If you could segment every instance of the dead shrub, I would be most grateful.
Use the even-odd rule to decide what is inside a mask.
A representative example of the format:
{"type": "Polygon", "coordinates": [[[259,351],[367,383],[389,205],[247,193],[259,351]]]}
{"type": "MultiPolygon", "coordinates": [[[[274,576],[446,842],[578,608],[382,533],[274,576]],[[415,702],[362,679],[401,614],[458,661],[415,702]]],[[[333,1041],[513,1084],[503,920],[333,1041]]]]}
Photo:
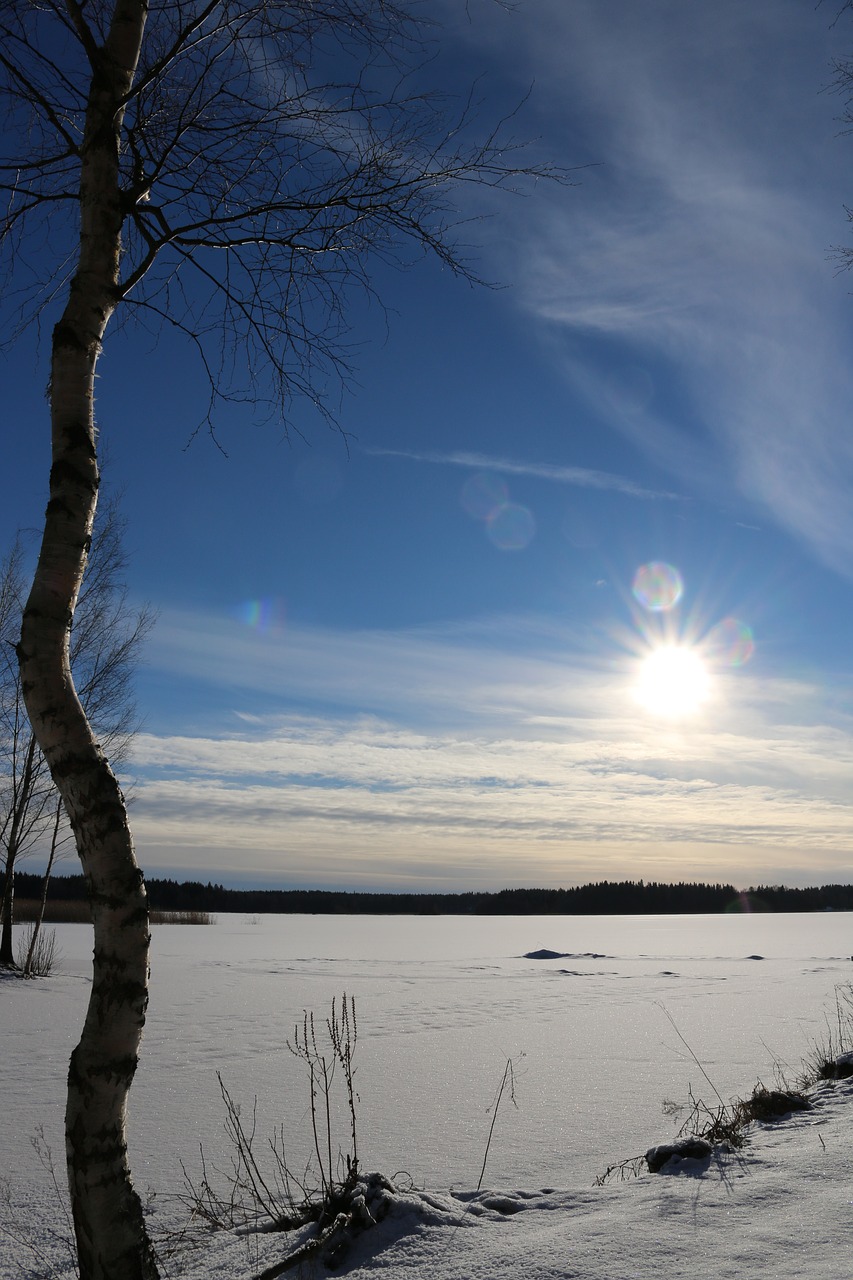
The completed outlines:
{"type": "Polygon", "coordinates": [[[746,1121],[772,1122],[791,1114],[811,1109],[811,1102],[800,1090],[768,1089],[760,1082],[755,1088],[751,1097],[739,1104],[744,1110],[746,1121]]]}
{"type": "Polygon", "coordinates": [[[286,1047],[307,1069],[310,1098],[310,1121],[314,1160],[301,1174],[294,1173],[286,1152],[283,1125],[262,1144],[257,1135],[257,1098],[247,1116],[218,1075],[225,1112],[224,1125],[230,1148],[230,1166],[223,1170],[210,1165],[202,1148],[200,1176],[192,1177],[184,1167],[185,1190],[180,1198],[194,1219],[214,1228],[290,1231],[314,1222],[319,1237],[342,1218],[352,1216],[364,1179],[359,1175],[354,1058],[357,1041],[355,1002],[344,994],[339,1006],[333,999],[330,1016],[319,1029],[312,1014],[306,1012],[286,1047]],[[334,1129],[335,1101],[342,1090],[349,1133],[344,1147],[337,1143],[334,1129]]]}
{"type": "Polygon", "coordinates": [[[36,926],[32,923],[26,926],[19,940],[17,956],[18,967],[23,977],[32,978],[49,976],[58,962],[60,954],[56,944],[55,930],[47,931],[40,929],[33,945],[33,936],[36,926]]]}

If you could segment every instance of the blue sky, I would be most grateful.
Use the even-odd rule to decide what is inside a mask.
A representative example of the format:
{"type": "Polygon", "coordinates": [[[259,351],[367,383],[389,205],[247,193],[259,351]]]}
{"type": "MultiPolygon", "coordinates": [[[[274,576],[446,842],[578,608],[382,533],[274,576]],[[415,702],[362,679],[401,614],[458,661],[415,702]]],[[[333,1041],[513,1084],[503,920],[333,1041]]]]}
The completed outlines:
{"type": "MultiPolygon", "coordinates": [[[[837,271],[831,247],[847,243],[851,139],[841,135],[829,63],[853,49],[853,20],[805,0],[688,5],[672,0],[524,0],[516,9],[436,0],[443,50],[436,75],[462,88],[479,75],[488,110],[498,111],[534,87],[514,132],[533,139],[532,154],[576,169],[576,184],[493,200],[473,191],[463,212],[495,215],[470,227],[482,273],[505,287],[475,290],[429,263],[375,276],[388,315],[358,303],[350,316],[359,372],[338,410],[343,436],[297,413],[290,435],[237,411],[220,425],[226,456],[202,434],[186,445],[203,411],[203,386],[185,351],[128,331],[109,334],[100,368],[98,413],[110,487],[123,490],[132,556],[131,594],[161,610],[137,687],[146,725],[134,749],[132,818],[145,871],[243,884],[449,890],[631,878],[806,884],[848,879],[853,868],[853,434],[853,279],[837,271]],[[668,716],[636,699],[641,660],[663,640],[678,641],[707,660],[708,697],[691,713],[668,716]],[[645,609],[631,590],[639,567],[655,562],[677,569],[684,591],[672,610],[645,609]]],[[[0,446],[5,482],[0,537],[39,522],[47,475],[46,351],[33,333],[0,366],[7,425],[0,446]]]]}

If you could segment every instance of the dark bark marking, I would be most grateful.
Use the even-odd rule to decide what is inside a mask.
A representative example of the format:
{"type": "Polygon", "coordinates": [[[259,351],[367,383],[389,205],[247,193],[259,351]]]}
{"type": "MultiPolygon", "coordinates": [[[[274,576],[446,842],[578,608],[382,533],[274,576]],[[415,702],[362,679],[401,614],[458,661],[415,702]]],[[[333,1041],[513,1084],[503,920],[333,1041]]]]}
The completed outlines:
{"type": "Polygon", "coordinates": [[[74,510],[65,500],[57,498],[51,498],[46,507],[45,516],[47,521],[54,516],[58,516],[73,519],[76,514],[74,510]]]}
{"type": "MultiPolygon", "coordinates": [[[[52,490],[65,484],[75,485],[93,495],[97,493],[98,485],[93,479],[90,471],[66,458],[60,458],[51,465],[50,474],[50,485],[52,490]]],[[[69,515],[76,514],[76,510],[69,509],[69,515]]],[[[52,498],[48,508],[58,500],[52,498]]],[[[82,541],[79,545],[84,546],[82,541]]]]}
{"type": "Polygon", "coordinates": [[[86,354],[89,350],[89,344],[81,339],[75,327],[63,321],[59,321],[54,328],[53,333],[54,350],[61,348],[86,354]]]}
{"type": "Polygon", "coordinates": [[[96,462],[96,448],[89,422],[87,418],[70,419],[63,423],[61,430],[69,449],[85,453],[92,462],[96,462]]]}

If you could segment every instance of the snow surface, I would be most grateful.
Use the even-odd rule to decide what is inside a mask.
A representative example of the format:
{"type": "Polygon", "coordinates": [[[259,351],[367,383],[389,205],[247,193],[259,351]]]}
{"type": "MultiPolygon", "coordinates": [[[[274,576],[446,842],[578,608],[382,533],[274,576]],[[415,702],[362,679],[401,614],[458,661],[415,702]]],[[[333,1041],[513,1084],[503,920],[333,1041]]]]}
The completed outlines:
{"type": "MultiPolygon", "coordinates": [[[[771,1085],[780,1060],[792,1075],[835,1018],[835,988],[852,978],[853,920],[846,914],[806,916],[510,918],[220,917],[214,927],[159,927],[154,930],[151,1010],[131,1106],[130,1150],[137,1186],[151,1201],[151,1229],[164,1254],[164,1276],[248,1278],[284,1254],[284,1237],[205,1235],[171,1255],[168,1233],[183,1222],[181,1161],[197,1173],[199,1143],[216,1164],[228,1162],[216,1070],[246,1108],[257,1095],[259,1131],[266,1133],[284,1119],[294,1164],[308,1155],[306,1080],[284,1046],[305,1007],[324,1017],[332,995],[354,994],[359,1014],[358,1076],[361,1167],[387,1174],[395,1187],[384,1221],[355,1240],[334,1274],[358,1277],[379,1272],[427,1280],[515,1277],[620,1280],[641,1276],[847,1280],[853,1275],[853,1085],[820,1085],[814,1111],[754,1129],[744,1150],[672,1172],[594,1186],[606,1166],[672,1137],[678,1122],[662,1113],[661,1100],[712,1093],[669,1016],[723,1096],[748,1093],[759,1077],[771,1085]],[[508,1056],[516,1065],[516,1108],[502,1100],[481,1194],[475,1192],[498,1085],[508,1056]],[[536,949],[558,952],[554,959],[525,958],[536,949]]],[[[0,1278],[74,1275],[62,1203],[31,1142],[40,1125],[61,1171],[64,1074],[87,998],[91,933],[85,926],[59,926],[59,973],[43,982],[0,981],[0,1021],[6,1104],[0,1111],[0,1226],[0,1278]]],[[[305,1263],[304,1274],[327,1274],[322,1263],[305,1263]]]]}

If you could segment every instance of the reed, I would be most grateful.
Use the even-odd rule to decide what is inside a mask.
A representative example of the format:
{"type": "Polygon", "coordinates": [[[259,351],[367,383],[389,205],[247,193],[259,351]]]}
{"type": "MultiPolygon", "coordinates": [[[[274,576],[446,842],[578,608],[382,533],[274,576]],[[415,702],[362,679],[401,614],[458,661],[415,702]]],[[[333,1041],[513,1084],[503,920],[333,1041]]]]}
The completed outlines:
{"type": "MultiPolygon", "coordinates": [[[[88,902],[84,900],[49,900],[46,904],[43,919],[47,923],[91,923],[91,911],[88,902]]],[[[172,911],[153,909],[149,913],[150,924],[195,925],[212,925],[216,923],[216,916],[206,911],[194,910],[172,911]]],[[[31,924],[37,920],[40,907],[39,901],[35,899],[15,898],[15,924],[31,924]]]]}
{"type": "Polygon", "coordinates": [[[207,911],[188,910],[184,911],[167,911],[152,909],[149,914],[149,920],[152,925],[212,925],[216,923],[216,917],[207,911]]]}

